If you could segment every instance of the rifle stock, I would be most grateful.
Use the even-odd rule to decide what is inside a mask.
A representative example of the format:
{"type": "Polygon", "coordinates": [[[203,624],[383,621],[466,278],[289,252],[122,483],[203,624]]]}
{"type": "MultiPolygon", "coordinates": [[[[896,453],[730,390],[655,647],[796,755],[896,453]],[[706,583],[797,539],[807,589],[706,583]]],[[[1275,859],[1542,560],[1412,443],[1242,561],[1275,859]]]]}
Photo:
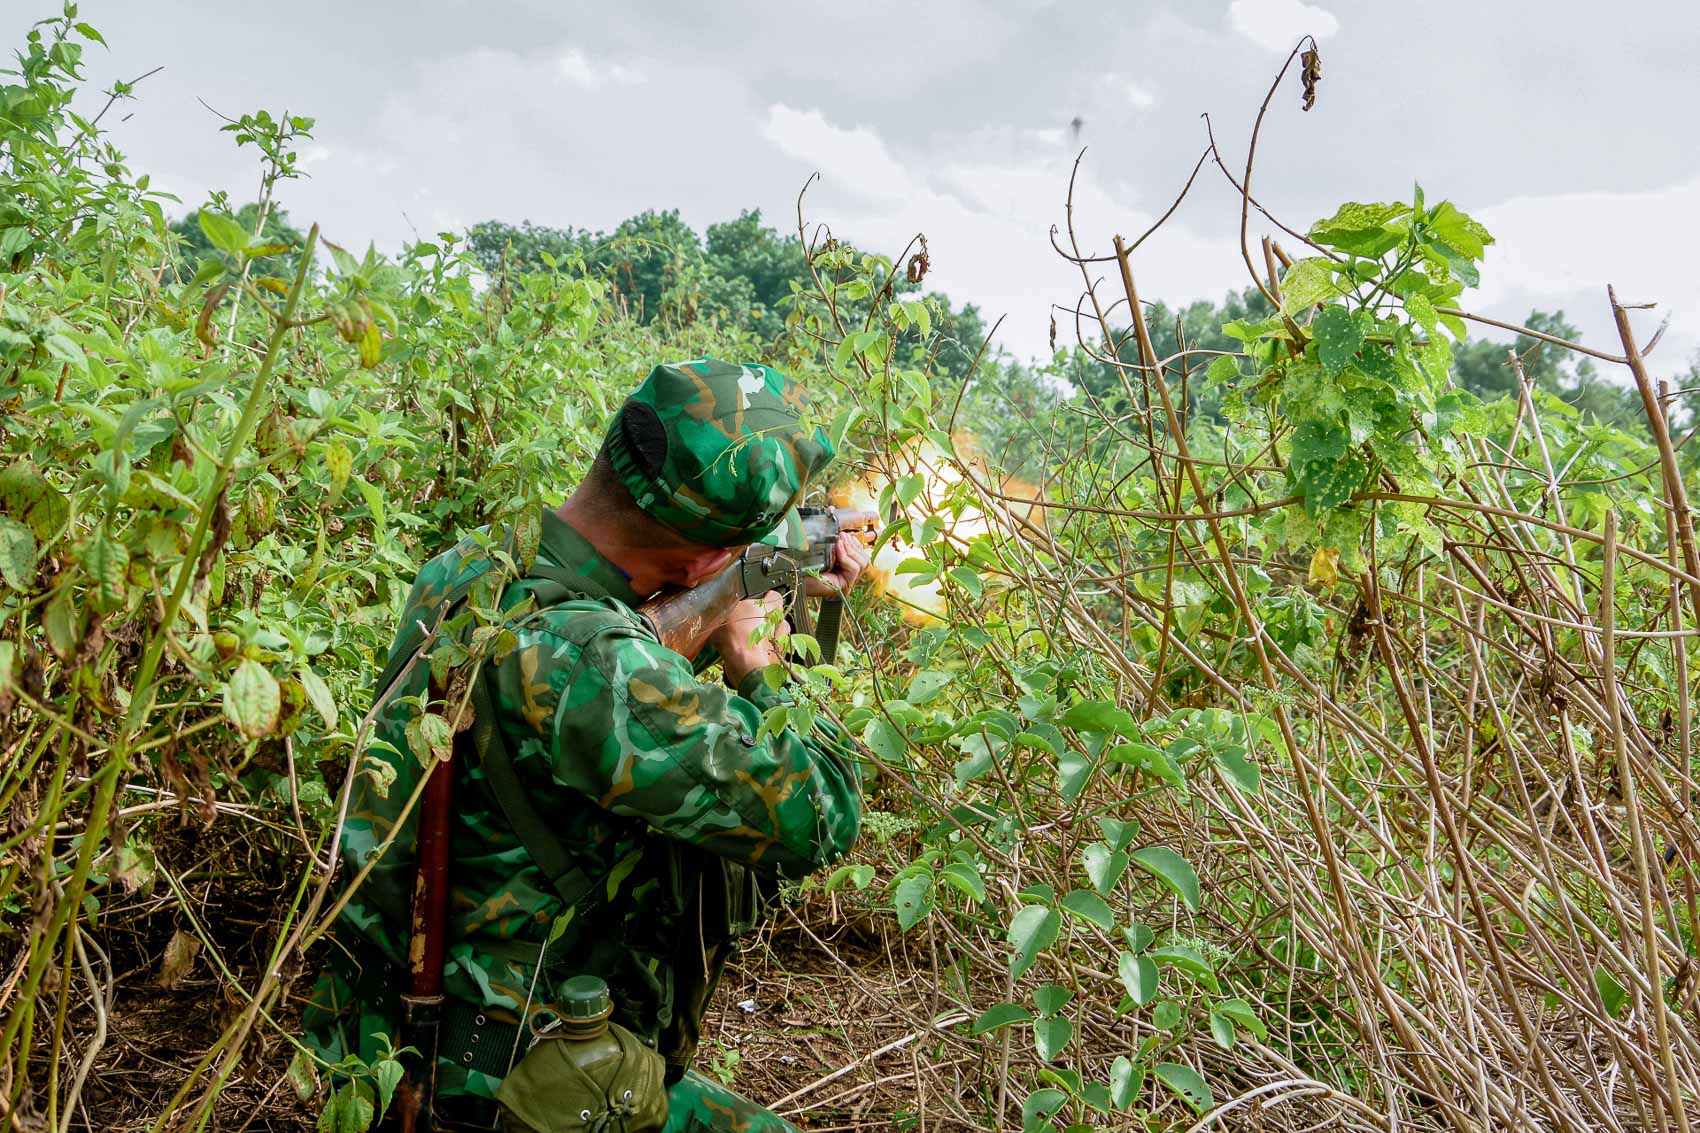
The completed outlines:
{"type": "Polygon", "coordinates": [[[695,587],[664,592],[641,606],[639,611],[646,619],[663,646],[686,657],[694,657],[701,649],[710,635],[724,622],[738,602],[745,597],[742,574],[743,562],[736,560],[724,570],[695,587]]]}
{"type": "MultiPolygon", "coordinates": [[[[417,1051],[404,1061],[404,1075],[395,1095],[395,1124],[401,1133],[431,1133],[439,1031],[444,1000],[443,983],[449,892],[450,826],[454,808],[453,787],[456,760],[466,745],[463,732],[455,737],[453,757],[432,764],[419,806],[418,855],[410,917],[407,991],[401,997],[400,1046],[417,1051]]],[[[433,683],[432,695],[441,695],[433,683]]]]}

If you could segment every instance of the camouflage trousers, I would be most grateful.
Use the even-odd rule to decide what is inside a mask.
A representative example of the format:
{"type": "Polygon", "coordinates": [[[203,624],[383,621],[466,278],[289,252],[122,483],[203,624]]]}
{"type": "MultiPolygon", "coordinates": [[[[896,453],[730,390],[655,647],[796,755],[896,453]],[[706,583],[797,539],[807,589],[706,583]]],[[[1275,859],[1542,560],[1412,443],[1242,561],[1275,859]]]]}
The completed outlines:
{"type": "Polygon", "coordinates": [[[692,1070],[668,1090],[669,1114],[664,1133],[798,1133],[795,1126],[722,1085],[692,1070]]]}

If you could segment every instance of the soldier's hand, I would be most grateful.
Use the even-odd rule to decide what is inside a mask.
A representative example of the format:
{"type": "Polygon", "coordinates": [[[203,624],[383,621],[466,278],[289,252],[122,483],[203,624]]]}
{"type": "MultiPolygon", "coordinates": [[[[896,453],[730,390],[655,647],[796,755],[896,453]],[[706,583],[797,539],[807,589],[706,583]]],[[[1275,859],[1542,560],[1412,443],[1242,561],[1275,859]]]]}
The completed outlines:
{"type": "MultiPolygon", "coordinates": [[[[780,656],[771,639],[775,634],[764,634],[751,644],[751,635],[764,626],[771,611],[781,609],[782,599],[778,593],[770,591],[759,599],[747,599],[738,603],[722,625],[709,636],[707,644],[714,647],[720,655],[727,684],[736,687],[750,673],[777,662],[780,656]]],[[[776,630],[777,634],[789,633],[789,625],[781,619],[776,630]]]]}
{"type": "Polygon", "coordinates": [[[833,570],[805,579],[804,594],[810,597],[825,597],[841,595],[849,590],[863,576],[870,561],[870,552],[856,532],[842,532],[838,537],[835,550],[835,561],[833,570]]]}

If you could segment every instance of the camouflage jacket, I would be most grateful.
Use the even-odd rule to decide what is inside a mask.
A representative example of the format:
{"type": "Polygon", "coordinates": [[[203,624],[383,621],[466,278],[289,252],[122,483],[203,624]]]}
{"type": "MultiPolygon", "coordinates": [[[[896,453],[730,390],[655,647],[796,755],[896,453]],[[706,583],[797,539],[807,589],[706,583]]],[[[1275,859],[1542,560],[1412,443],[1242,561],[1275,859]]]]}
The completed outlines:
{"type": "MultiPolygon", "coordinates": [[[[856,838],[860,819],[859,787],[840,733],[823,721],[809,737],[788,729],[757,739],[764,710],[786,700],[753,673],[734,693],[721,684],[699,682],[691,661],[658,645],[633,609],[639,599],[622,573],[552,511],[543,512],[539,558],[573,574],[579,597],[516,619],[517,648],[484,671],[516,771],[534,806],[597,885],[590,898],[569,912],[513,832],[477,766],[457,765],[446,993],[512,1020],[529,1000],[533,1014],[550,1002],[559,983],[576,974],[602,975],[613,990],[619,1022],[651,1042],[670,1022],[680,936],[703,932],[695,894],[679,879],[706,876],[725,858],[768,874],[799,878],[842,855],[856,838]],[[571,913],[539,972],[535,962],[558,916],[571,913]]],[[[414,849],[410,822],[372,863],[419,778],[420,764],[409,751],[406,726],[416,709],[395,699],[425,692],[429,672],[423,661],[409,670],[376,725],[377,759],[397,773],[357,777],[341,851],[346,877],[373,866],[342,915],[344,952],[316,990],[305,1021],[309,1039],[330,1062],[356,1049],[369,1060],[379,1031],[394,1036],[394,982],[404,962],[414,849]]],[[[423,567],[407,601],[392,655],[416,652],[448,592],[491,562],[467,540],[423,567]]],[[[443,1064],[439,1088],[488,1095],[496,1083],[443,1064]]],[[[531,576],[508,584],[500,603],[510,611],[543,583],[531,576]]]]}

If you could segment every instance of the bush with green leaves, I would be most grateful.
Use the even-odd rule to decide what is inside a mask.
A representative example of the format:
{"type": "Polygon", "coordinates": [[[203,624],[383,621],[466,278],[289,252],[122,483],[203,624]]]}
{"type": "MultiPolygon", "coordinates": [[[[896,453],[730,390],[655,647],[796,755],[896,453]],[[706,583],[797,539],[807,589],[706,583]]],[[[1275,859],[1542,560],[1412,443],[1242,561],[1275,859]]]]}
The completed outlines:
{"type": "MultiPolygon", "coordinates": [[[[804,694],[763,723],[803,727],[832,711],[860,741],[868,788],[867,837],[853,858],[791,896],[801,917],[878,917],[902,936],[901,962],[928,974],[903,1005],[930,1054],[964,1053],[962,1087],[927,1092],[968,1125],[1182,1129],[1252,1114],[1268,1128],[1681,1128],[1700,1088],[1693,1008],[1696,924],[1692,690],[1700,579],[1682,452],[1632,339],[1592,360],[1631,370],[1642,420],[1582,415],[1514,355],[1515,396],[1483,404],[1459,384],[1466,297],[1489,236],[1448,202],[1352,204],[1267,252],[1252,298],[1221,328],[1152,333],[1125,249],[1113,277],[1135,325],[1106,322],[1037,372],[994,358],[975,369],[943,299],[921,295],[925,242],[894,260],[800,232],[783,315],[637,320],[599,266],[540,252],[523,264],[448,232],[387,257],[311,227],[296,246],[276,198],[310,119],[255,112],[231,124],[260,159],[254,211],[200,202],[189,241],[168,224],[163,199],[71,105],[89,28],[70,6],[32,31],[0,98],[0,671],[0,1088],[13,1126],[69,1128],[104,1038],[115,969],[155,963],[115,926],[148,919],[168,924],[164,978],[205,956],[233,1006],[151,1124],[201,1129],[262,1037],[288,1049],[288,1080],[328,1129],[363,1130],[389,1105],[398,1062],[320,1067],[290,1036],[289,1016],[338,904],[334,850],[352,777],[372,773],[365,716],[402,596],[420,562],[473,529],[512,530],[571,490],[622,393],[659,357],[767,356],[820,394],[842,447],[868,470],[900,578],[941,589],[943,616],[912,626],[894,603],[857,599],[842,657],[796,673],[804,694]],[[201,915],[220,881],[182,856],[184,825],[263,850],[279,873],[247,959],[201,915]]],[[[716,251],[767,272],[774,245],[745,226],[716,251]]],[[[1083,255],[1084,309],[1117,310],[1083,255]]],[[[899,972],[872,966],[863,980],[899,986],[899,972]]]]}

